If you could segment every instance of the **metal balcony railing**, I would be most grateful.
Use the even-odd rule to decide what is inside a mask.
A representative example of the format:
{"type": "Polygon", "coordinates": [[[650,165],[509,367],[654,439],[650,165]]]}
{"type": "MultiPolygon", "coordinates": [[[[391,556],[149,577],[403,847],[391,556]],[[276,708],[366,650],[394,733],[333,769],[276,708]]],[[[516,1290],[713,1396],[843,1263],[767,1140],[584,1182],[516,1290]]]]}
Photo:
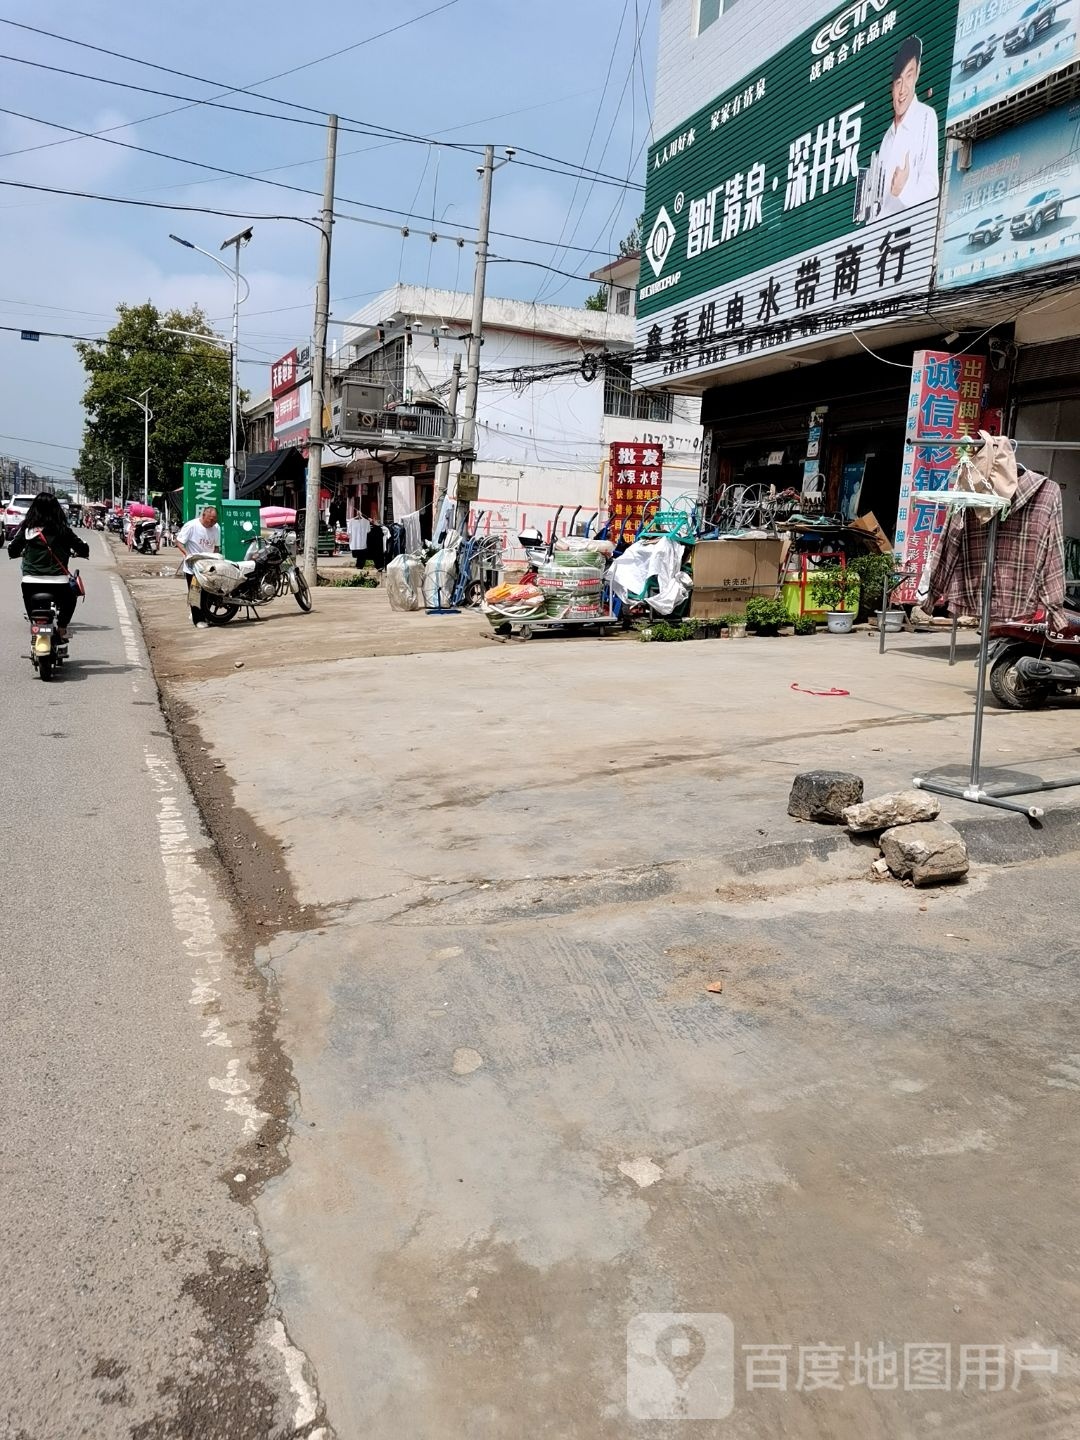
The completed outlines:
{"type": "Polygon", "coordinates": [[[453,418],[446,413],[418,406],[399,404],[394,409],[385,411],[382,416],[383,432],[401,436],[407,443],[409,439],[431,443],[449,444],[453,437],[453,418]]]}

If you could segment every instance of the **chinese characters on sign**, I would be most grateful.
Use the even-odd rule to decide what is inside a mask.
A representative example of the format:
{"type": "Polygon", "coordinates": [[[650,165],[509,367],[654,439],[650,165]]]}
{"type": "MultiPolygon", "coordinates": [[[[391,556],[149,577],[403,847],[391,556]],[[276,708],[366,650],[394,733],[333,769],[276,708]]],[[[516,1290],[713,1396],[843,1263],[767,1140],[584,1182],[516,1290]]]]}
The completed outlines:
{"type": "Polygon", "coordinates": [[[914,601],[917,579],[944,524],[945,512],[939,507],[911,502],[912,492],[945,489],[958,456],[955,440],[978,433],[985,389],[985,357],[974,355],[952,355],[945,352],[919,351],[914,356],[908,409],[904,456],[894,551],[904,572],[915,572],[915,577],[896,595],[901,604],[914,601]]]}
{"type": "MultiPolygon", "coordinates": [[[[809,79],[813,83],[861,52],[866,47],[887,36],[896,28],[897,12],[892,10],[880,19],[874,19],[862,29],[856,31],[833,48],[825,49],[820,59],[815,60],[810,66],[809,79]]],[[[824,29],[818,36],[828,38],[824,29]]],[[[818,48],[816,41],[814,48],[817,54],[818,48]]]]}
{"type": "Polygon", "coordinates": [[[296,347],[271,365],[271,395],[275,400],[281,395],[295,386],[297,379],[297,367],[298,353],[296,347]]]}
{"type": "Polygon", "coordinates": [[[195,517],[204,506],[211,505],[220,508],[223,492],[224,466],[198,463],[185,463],[183,467],[183,517],[185,522],[195,517]]]}
{"type": "Polygon", "coordinates": [[[622,534],[631,539],[642,526],[647,508],[661,497],[664,451],[662,446],[645,443],[616,442],[610,446],[610,466],[607,505],[611,539],[616,542],[622,534]]]}

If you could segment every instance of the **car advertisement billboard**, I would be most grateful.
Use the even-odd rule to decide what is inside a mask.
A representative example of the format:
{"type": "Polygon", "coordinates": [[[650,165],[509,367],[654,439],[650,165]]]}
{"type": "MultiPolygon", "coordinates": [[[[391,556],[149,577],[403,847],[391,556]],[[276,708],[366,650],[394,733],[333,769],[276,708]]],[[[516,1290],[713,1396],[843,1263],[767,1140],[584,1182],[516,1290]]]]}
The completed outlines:
{"type": "Polygon", "coordinates": [[[1027,88],[1071,64],[1078,57],[1077,38],[1080,28],[1080,0],[960,0],[947,123],[952,125],[1027,88]]]}
{"type": "Polygon", "coordinates": [[[714,371],[746,358],[924,309],[930,285],[944,140],[944,120],[955,33],[957,0],[859,0],[845,3],[651,148],[648,161],[635,380],[648,385],[714,371]]]}
{"type": "Polygon", "coordinates": [[[1070,103],[1016,127],[972,144],[970,169],[959,169],[959,152],[952,157],[946,181],[938,259],[937,284],[944,289],[1076,258],[1080,251],[1080,105],[1070,103]]]}

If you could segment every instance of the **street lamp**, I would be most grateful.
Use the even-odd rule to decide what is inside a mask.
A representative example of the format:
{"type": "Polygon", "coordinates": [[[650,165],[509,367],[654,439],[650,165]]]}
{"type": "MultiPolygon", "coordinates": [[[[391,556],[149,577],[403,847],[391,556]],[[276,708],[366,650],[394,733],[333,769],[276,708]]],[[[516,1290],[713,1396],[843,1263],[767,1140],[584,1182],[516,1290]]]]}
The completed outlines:
{"type": "Polygon", "coordinates": [[[238,363],[238,337],[239,307],[250,295],[250,287],[240,272],[240,248],[251,240],[253,229],[249,227],[223,242],[219,249],[235,248],[234,263],[231,268],[213,254],[177,235],[170,233],[169,238],[182,246],[196,251],[216,264],[234,280],[232,339],[230,353],[230,431],[228,477],[228,492],[230,500],[236,496],[237,455],[238,363]],[[244,279],[245,293],[242,301],[240,294],[240,280],[244,279]]]}
{"type": "Polygon", "coordinates": [[[153,417],[153,413],[147,402],[150,391],[149,387],[142,392],[142,399],[129,396],[123,397],[143,410],[144,416],[144,489],[143,504],[149,506],[148,434],[150,421],[153,417]]]}

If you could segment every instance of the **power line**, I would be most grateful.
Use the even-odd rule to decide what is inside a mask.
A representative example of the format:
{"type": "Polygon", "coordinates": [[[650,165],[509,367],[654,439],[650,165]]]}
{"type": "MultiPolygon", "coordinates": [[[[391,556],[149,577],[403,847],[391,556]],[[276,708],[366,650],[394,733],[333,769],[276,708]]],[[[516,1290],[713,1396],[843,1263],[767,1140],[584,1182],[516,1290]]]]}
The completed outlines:
{"type": "MultiPolygon", "coordinates": [[[[178,156],[152,148],[112,138],[103,132],[92,132],[0,106],[0,112],[34,123],[60,129],[80,138],[95,139],[103,143],[127,149],[171,162],[211,171],[218,175],[273,187],[293,193],[320,198],[322,192],[280,181],[267,179],[261,173],[240,171],[191,158],[178,156]]],[[[421,220],[430,225],[430,218],[413,211],[407,211],[358,200],[348,196],[339,195],[335,198],[341,203],[407,219],[421,220]]],[[[492,231],[500,238],[547,247],[553,243],[509,232],[492,231]]],[[[401,228],[397,225],[370,219],[366,217],[338,214],[337,218],[394,230],[401,228]]],[[[437,234],[436,238],[464,243],[470,239],[457,234],[437,234]]],[[[587,250],[583,247],[561,247],[577,249],[586,254],[597,254],[596,250],[587,250]]],[[[473,230],[477,227],[464,223],[461,228],[473,230]]],[[[435,231],[427,231],[428,235],[436,235],[435,231]]]]}
{"type": "MultiPolygon", "coordinates": [[[[256,99],[298,110],[320,118],[313,120],[221,103],[220,99],[187,96],[9,55],[0,55],[1,59],[83,79],[185,102],[184,108],[206,106],[292,123],[323,128],[327,112],[283,97],[264,95],[249,87],[228,87],[222,82],[35,27],[0,17],[0,22],[131,63],[218,88],[221,95],[244,94],[256,99]]],[[[442,141],[341,114],[341,133],[367,135],[395,142],[433,145],[474,154],[482,153],[478,143],[442,141]]],[[[613,184],[625,189],[628,183],[622,178],[553,157],[544,156],[557,165],[565,165],[567,176],[582,174],[598,183],[613,184]]],[[[542,170],[546,167],[522,160],[524,167],[542,170]]]]}
{"type": "MultiPolygon", "coordinates": [[[[141,200],[130,197],[121,197],[12,180],[0,179],[0,186],[74,198],[90,199],[108,203],[161,210],[186,212],[217,216],[225,218],[254,220],[262,222],[277,221],[290,221],[303,224],[316,229],[320,228],[318,221],[295,215],[265,214],[169,202],[141,200]]],[[[341,217],[355,219],[362,217],[341,217]]]]}

